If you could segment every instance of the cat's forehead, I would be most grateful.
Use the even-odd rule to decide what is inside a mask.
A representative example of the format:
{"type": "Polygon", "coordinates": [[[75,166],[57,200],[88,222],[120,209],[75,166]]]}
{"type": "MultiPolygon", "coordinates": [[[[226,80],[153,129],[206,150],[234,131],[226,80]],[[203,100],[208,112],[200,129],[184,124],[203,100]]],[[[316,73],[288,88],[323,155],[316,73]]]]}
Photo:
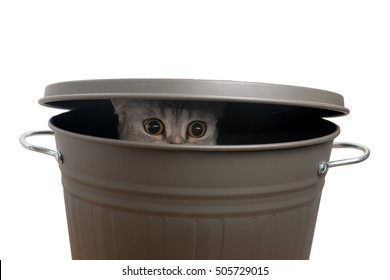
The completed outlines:
{"type": "Polygon", "coordinates": [[[163,113],[171,115],[193,114],[205,112],[209,111],[205,105],[201,103],[197,102],[173,101],[146,100],[137,102],[139,104],[134,104],[137,108],[142,109],[146,112],[155,113],[163,113]]]}
{"type": "Polygon", "coordinates": [[[127,105],[126,114],[129,121],[143,121],[152,118],[156,118],[166,122],[166,125],[176,125],[180,127],[196,120],[203,121],[209,124],[212,124],[216,122],[218,113],[211,105],[205,102],[187,101],[152,100],[126,100],[127,105]]]}

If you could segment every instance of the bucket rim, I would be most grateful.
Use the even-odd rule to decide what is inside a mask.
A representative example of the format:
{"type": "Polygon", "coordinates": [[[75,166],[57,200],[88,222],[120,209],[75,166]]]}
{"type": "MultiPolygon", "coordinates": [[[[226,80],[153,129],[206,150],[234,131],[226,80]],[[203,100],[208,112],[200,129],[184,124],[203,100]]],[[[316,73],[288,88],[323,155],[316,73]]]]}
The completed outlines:
{"type": "Polygon", "coordinates": [[[125,140],[100,137],[82,134],[70,131],[57,127],[53,122],[53,116],[49,121],[49,126],[54,132],[56,138],[58,134],[68,135],[67,136],[81,140],[103,144],[139,149],[160,150],[206,152],[241,152],[252,151],[275,150],[289,149],[315,145],[333,141],[340,133],[340,127],[337,125],[331,122],[335,128],[333,132],[323,136],[297,141],[263,144],[216,145],[205,146],[203,145],[179,145],[169,144],[147,143],[125,140]]]}

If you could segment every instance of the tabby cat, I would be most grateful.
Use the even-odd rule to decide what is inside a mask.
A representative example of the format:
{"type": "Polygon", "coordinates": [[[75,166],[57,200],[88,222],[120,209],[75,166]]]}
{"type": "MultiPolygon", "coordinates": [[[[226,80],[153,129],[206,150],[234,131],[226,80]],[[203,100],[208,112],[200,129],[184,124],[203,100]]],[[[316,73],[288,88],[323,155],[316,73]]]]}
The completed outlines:
{"type": "Polygon", "coordinates": [[[119,138],[125,140],[137,141],[151,143],[182,144],[205,145],[215,145],[217,140],[217,123],[218,119],[222,114],[223,105],[211,102],[191,101],[150,100],[119,99],[112,100],[118,118],[118,128],[119,138]]]}

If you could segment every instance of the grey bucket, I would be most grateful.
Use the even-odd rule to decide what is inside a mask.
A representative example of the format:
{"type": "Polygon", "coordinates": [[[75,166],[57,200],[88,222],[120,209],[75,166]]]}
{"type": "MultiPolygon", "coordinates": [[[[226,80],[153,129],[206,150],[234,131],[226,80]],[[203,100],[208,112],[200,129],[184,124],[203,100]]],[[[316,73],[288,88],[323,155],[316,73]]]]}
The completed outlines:
{"type": "Polygon", "coordinates": [[[340,132],[338,126],[321,118],[347,114],[341,95],[320,90],[289,86],[225,81],[128,79],[124,80],[100,80],[69,82],[49,85],[40,104],[72,110],[53,117],[49,123],[51,132],[31,132],[21,135],[21,142],[26,148],[55,156],[61,170],[71,249],[73,259],[309,259],[325,175],[329,167],[360,162],[369,157],[369,150],[361,145],[348,143],[340,144],[332,143],[340,132]],[[115,118],[109,99],[118,97],[187,100],[201,100],[211,102],[228,102],[224,132],[220,145],[211,146],[164,145],[132,142],[115,139],[115,118]],[[55,132],[57,151],[29,144],[26,139],[32,135],[55,132]],[[329,163],[332,147],[348,147],[363,150],[363,156],[329,163]],[[260,120],[255,124],[262,128],[250,135],[227,129],[234,120],[244,118],[236,127],[248,122],[245,117],[260,120]]]}

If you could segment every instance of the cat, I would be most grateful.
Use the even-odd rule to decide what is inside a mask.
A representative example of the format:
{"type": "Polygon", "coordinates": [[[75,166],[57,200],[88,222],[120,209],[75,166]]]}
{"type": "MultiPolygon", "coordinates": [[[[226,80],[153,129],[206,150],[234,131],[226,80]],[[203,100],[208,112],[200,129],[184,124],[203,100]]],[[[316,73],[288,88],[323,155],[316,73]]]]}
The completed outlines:
{"type": "Polygon", "coordinates": [[[151,143],[181,144],[198,145],[216,145],[218,136],[217,125],[218,118],[221,117],[224,105],[220,103],[193,101],[148,100],[124,99],[114,99],[111,100],[118,118],[118,127],[119,139],[151,143]]]}

